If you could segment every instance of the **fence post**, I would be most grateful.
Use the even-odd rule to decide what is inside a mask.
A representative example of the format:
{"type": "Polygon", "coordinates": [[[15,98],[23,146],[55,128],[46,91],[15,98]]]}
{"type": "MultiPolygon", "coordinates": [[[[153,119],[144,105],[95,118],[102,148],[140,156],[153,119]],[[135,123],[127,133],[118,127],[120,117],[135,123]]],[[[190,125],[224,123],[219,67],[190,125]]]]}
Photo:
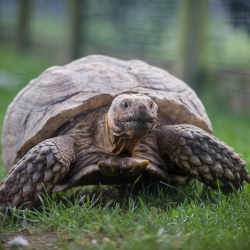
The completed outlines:
{"type": "Polygon", "coordinates": [[[65,58],[69,61],[79,58],[81,55],[83,37],[82,32],[83,34],[82,27],[83,27],[82,22],[83,22],[82,17],[82,12],[85,5],[86,0],[68,0],[69,14],[69,25],[68,30],[69,28],[68,36],[67,49],[66,54],[67,52],[67,58],[65,58]]]}
{"type": "Polygon", "coordinates": [[[2,38],[3,34],[3,21],[2,18],[3,20],[2,8],[1,4],[2,4],[0,0],[0,41],[3,37],[2,38]]]}
{"type": "Polygon", "coordinates": [[[209,7],[209,0],[182,0],[180,10],[180,26],[178,40],[179,43],[178,48],[178,60],[176,68],[176,72],[177,76],[194,88],[198,86],[198,76],[201,70],[204,53],[205,36],[207,32],[207,26],[209,7]]]}
{"type": "Polygon", "coordinates": [[[17,27],[15,41],[15,45],[17,49],[17,50],[22,51],[26,49],[27,47],[28,40],[29,26],[31,11],[31,1],[29,0],[19,0],[18,3],[17,25],[17,27]]]}

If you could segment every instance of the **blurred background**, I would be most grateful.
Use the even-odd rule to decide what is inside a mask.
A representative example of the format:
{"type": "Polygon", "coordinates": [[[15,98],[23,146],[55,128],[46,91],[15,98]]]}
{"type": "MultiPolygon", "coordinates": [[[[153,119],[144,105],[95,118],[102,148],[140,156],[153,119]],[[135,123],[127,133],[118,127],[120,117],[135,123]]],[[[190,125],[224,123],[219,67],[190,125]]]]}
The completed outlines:
{"type": "Polygon", "coordinates": [[[171,73],[188,83],[197,93],[202,100],[212,121],[215,135],[224,140],[242,154],[244,159],[250,163],[250,135],[249,131],[250,115],[250,0],[244,0],[133,0],[0,0],[0,130],[2,125],[4,115],[7,107],[19,90],[48,67],[54,65],[62,65],[80,57],[92,54],[101,54],[117,57],[121,59],[141,59],[167,70],[171,73]]]}

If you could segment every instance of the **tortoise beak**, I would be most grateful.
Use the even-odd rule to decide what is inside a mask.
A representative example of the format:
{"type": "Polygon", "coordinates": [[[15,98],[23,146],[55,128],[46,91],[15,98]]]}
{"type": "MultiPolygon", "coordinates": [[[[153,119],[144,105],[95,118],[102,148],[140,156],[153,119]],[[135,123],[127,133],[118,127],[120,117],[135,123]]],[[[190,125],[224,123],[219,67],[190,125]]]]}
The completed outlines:
{"type": "Polygon", "coordinates": [[[152,131],[153,129],[156,125],[156,119],[145,119],[145,117],[144,116],[142,120],[141,118],[143,117],[137,117],[127,121],[123,121],[115,120],[114,123],[118,128],[119,126],[119,133],[116,132],[116,136],[120,136],[122,135],[126,137],[131,137],[140,138],[144,136],[146,134],[152,131]]]}
{"type": "Polygon", "coordinates": [[[144,133],[148,133],[155,127],[155,123],[157,122],[149,121],[133,120],[128,122],[127,122],[130,129],[144,133]]]}

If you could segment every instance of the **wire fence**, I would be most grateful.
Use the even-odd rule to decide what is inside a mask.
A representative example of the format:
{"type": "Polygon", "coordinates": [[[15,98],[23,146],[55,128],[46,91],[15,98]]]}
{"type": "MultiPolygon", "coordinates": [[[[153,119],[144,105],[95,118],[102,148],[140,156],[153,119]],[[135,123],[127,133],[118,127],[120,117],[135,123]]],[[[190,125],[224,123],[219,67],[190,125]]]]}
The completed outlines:
{"type": "MultiPolygon", "coordinates": [[[[194,36],[196,30],[192,29],[183,37],[185,23],[188,19],[183,18],[183,5],[186,0],[158,0],[154,1],[142,0],[82,0],[80,12],[81,16],[81,25],[79,33],[80,45],[79,57],[89,54],[103,54],[118,57],[124,59],[138,58],[165,69],[178,76],[178,68],[183,59],[180,55],[183,45],[182,40],[194,36]]],[[[226,98],[232,110],[249,112],[250,106],[250,2],[246,0],[210,0],[206,10],[207,18],[203,17],[205,32],[201,40],[201,47],[199,51],[199,69],[195,72],[201,89],[205,84],[210,85],[217,93],[226,98]]],[[[57,57],[59,61],[66,61],[65,57],[71,35],[68,28],[70,20],[69,13],[69,0],[31,0],[31,13],[28,38],[30,46],[38,53],[57,57]]],[[[15,41],[18,18],[18,8],[21,0],[0,0],[0,11],[1,39],[15,41]]],[[[188,70],[196,63],[192,61],[184,67],[188,70]]]]}

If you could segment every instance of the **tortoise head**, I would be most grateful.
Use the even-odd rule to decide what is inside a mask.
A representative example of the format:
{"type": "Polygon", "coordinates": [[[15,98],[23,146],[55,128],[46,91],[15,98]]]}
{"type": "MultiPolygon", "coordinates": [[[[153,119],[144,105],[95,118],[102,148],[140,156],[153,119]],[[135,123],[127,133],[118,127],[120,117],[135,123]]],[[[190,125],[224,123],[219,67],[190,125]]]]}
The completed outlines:
{"type": "Polygon", "coordinates": [[[113,101],[107,115],[106,121],[109,140],[111,144],[116,144],[121,138],[127,142],[124,144],[131,144],[129,147],[131,148],[130,152],[133,151],[134,146],[139,143],[140,139],[154,128],[156,124],[157,111],[158,107],[154,101],[149,97],[145,95],[139,94],[123,94],[116,97],[113,101]],[[112,137],[114,138],[112,141],[112,137]]]}

